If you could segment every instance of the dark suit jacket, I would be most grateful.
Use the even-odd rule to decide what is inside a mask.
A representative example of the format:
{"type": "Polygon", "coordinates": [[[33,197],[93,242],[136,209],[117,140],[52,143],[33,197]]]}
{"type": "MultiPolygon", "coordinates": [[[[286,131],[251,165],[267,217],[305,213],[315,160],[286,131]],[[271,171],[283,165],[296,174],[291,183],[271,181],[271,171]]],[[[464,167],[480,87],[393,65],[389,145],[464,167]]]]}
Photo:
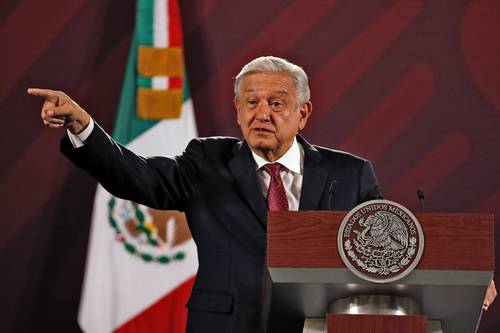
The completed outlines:
{"type": "MultiPolygon", "coordinates": [[[[266,243],[267,207],[256,177],[255,164],[247,143],[234,138],[218,137],[192,140],[182,154],[172,158],[162,157],[142,158],[117,143],[96,124],[94,129],[82,148],[74,149],[66,136],[61,143],[61,151],[73,162],[90,173],[112,194],[158,209],[177,209],[186,213],[190,229],[198,251],[199,267],[191,297],[187,305],[189,310],[187,332],[213,332],[258,333],[266,331],[267,314],[263,312],[263,272],[266,243]]],[[[380,198],[377,181],[370,163],[347,153],[311,145],[299,135],[298,140],[304,150],[304,175],[299,210],[349,210],[363,201],[380,198]]],[[[272,332],[302,332],[302,319],[283,323],[274,323],[272,332]]]]}

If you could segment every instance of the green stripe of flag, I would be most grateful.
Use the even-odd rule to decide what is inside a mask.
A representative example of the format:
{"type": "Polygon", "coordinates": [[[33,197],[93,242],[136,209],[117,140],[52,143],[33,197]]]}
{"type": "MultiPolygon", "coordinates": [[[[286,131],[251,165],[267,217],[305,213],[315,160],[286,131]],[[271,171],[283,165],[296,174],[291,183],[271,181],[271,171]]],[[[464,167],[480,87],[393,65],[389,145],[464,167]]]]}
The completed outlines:
{"type": "MultiPolygon", "coordinates": [[[[137,38],[138,45],[149,46],[154,46],[154,0],[137,0],[136,22],[136,26],[137,38]]],[[[137,86],[143,88],[152,88],[152,81],[150,77],[139,76],[138,77],[137,86]]]]}
{"type": "Polygon", "coordinates": [[[136,28],[138,40],[138,44],[148,46],[154,46],[154,36],[153,38],[154,32],[153,28],[154,24],[154,1],[150,0],[138,0],[137,4],[136,23],[136,28]]]}

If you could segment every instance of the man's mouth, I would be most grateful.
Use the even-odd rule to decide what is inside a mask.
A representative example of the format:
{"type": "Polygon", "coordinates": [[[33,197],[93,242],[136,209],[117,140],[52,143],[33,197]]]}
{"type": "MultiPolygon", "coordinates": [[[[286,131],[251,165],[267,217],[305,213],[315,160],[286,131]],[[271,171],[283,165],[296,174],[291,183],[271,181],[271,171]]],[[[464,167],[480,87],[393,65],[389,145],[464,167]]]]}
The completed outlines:
{"type": "Polygon", "coordinates": [[[253,128],[252,131],[254,131],[258,133],[273,133],[273,131],[269,129],[263,128],[257,127],[259,128],[253,128]]]}

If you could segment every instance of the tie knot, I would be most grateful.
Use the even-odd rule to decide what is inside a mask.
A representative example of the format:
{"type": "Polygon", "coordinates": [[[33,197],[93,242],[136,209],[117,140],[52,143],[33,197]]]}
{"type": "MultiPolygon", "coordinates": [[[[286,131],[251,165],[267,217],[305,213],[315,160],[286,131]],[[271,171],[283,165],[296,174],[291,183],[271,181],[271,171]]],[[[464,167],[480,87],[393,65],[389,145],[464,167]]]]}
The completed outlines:
{"type": "Polygon", "coordinates": [[[280,172],[283,166],[281,164],[277,163],[269,163],[263,166],[264,170],[272,177],[279,177],[280,172]]]}

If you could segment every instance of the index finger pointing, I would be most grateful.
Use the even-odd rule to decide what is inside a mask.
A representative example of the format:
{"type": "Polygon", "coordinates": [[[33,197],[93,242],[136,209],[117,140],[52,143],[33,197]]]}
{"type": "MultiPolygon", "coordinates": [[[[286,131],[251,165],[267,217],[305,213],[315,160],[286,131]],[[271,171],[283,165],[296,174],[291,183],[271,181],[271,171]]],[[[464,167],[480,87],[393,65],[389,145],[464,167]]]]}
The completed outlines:
{"type": "Polygon", "coordinates": [[[53,90],[47,89],[33,88],[29,88],[27,91],[28,94],[36,96],[43,97],[47,99],[58,99],[60,96],[59,92],[53,90]]]}

